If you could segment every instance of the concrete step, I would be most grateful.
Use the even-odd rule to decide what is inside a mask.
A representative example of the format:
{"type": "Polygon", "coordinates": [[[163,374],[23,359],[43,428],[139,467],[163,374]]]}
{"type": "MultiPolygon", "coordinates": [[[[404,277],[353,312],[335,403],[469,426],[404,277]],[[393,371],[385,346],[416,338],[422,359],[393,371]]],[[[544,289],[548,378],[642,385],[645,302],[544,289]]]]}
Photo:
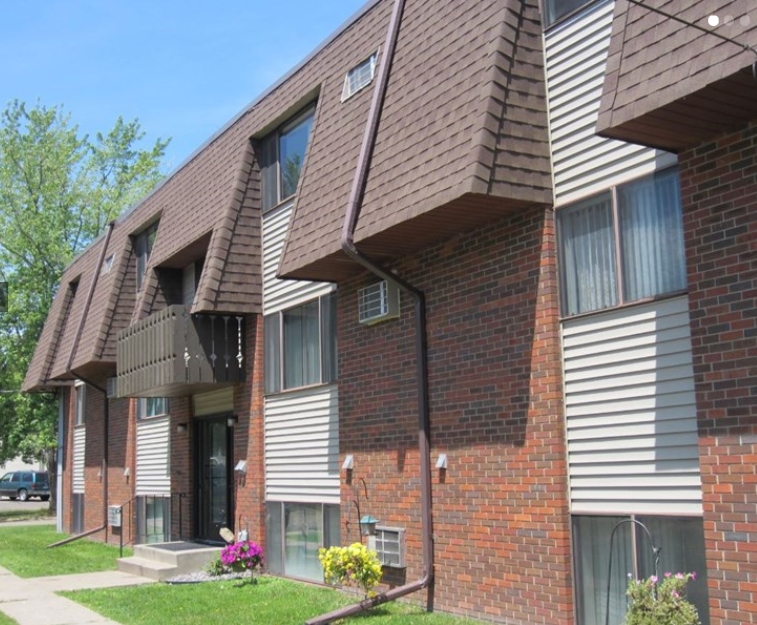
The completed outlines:
{"type": "Polygon", "coordinates": [[[118,566],[120,570],[162,581],[175,576],[197,572],[205,568],[220,552],[220,547],[210,547],[193,543],[181,542],[160,543],[137,545],[133,547],[133,557],[118,559],[118,566]]]}
{"type": "Polygon", "coordinates": [[[159,581],[165,580],[177,575],[176,570],[176,566],[170,564],[162,563],[139,557],[132,556],[118,559],[117,564],[118,570],[130,574],[145,577],[159,581]]]}

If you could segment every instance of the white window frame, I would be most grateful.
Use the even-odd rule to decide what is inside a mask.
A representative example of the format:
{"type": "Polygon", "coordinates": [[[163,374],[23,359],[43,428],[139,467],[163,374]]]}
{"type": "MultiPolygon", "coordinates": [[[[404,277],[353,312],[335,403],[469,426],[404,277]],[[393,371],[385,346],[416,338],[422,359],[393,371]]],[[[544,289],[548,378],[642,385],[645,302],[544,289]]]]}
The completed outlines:
{"type": "Polygon", "coordinates": [[[169,398],[164,397],[146,398],[141,397],[136,399],[136,415],[138,420],[142,420],[160,417],[167,415],[170,411],[170,405],[169,398]],[[163,400],[162,409],[164,410],[156,412],[154,407],[159,407],[160,404],[155,403],[150,411],[150,400],[163,400]]]}
{"type": "Polygon", "coordinates": [[[336,340],[336,291],[331,291],[324,295],[301,303],[296,306],[266,315],[264,319],[265,353],[265,394],[271,394],[335,382],[338,376],[336,340]],[[285,380],[286,364],[286,352],[284,336],[284,316],[315,302],[318,303],[319,351],[319,373],[317,381],[299,386],[287,385],[285,380]],[[330,330],[332,335],[325,334],[330,330]]]}

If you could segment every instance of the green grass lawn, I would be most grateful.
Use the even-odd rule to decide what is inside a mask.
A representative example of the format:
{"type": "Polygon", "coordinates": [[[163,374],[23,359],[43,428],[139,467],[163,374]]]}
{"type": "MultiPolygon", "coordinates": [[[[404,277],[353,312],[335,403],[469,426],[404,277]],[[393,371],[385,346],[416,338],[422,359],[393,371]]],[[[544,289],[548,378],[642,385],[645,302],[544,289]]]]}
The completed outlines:
{"type": "Polygon", "coordinates": [[[116,560],[119,556],[119,548],[91,541],[86,538],[64,546],[48,549],[47,545],[64,539],[67,535],[57,533],[52,525],[32,525],[28,526],[8,526],[0,527],[0,565],[20,577],[26,578],[116,569],[116,560]]]}
{"type": "Polygon", "coordinates": [[[4,613],[0,612],[0,625],[17,625],[17,622],[4,614],[4,613]]]}
{"type": "MultiPolygon", "coordinates": [[[[225,581],[178,585],[159,584],[61,593],[69,598],[82,604],[109,618],[125,625],[206,625],[210,623],[243,623],[251,625],[301,625],[308,619],[352,602],[356,599],[330,588],[312,586],[278,578],[262,576],[257,584],[241,586],[225,581]]],[[[402,604],[391,603],[380,606],[369,612],[344,620],[345,625],[475,625],[478,621],[464,620],[445,615],[425,613],[418,608],[402,604]]]]}

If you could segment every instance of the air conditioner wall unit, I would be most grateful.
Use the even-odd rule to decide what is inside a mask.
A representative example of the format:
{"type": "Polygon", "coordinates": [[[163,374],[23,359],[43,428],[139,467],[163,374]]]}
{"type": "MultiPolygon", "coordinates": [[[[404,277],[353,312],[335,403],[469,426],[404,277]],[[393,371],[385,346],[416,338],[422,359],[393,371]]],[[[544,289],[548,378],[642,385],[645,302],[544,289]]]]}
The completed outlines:
{"type": "Polygon", "coordinates": [[[358,290],[358,301],[359,323],[369,325],[398,317],[400,300],[398,285],[383,280],[358,290]]]}

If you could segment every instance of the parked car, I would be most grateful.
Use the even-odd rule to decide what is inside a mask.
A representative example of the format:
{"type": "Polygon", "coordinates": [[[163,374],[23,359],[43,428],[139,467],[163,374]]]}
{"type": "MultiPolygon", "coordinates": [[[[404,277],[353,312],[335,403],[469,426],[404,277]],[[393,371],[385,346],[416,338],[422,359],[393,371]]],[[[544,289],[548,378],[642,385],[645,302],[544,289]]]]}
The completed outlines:
{"type": "Polygon", "coordinates": [[[0,480],[0,497],[7,497],[12,500],[26,501],[31,497],[37,497],[43,501],[47,501],[50,497],[50,491],[48,473],[44,471],[13,471],[5,474],[0,480]]]}

